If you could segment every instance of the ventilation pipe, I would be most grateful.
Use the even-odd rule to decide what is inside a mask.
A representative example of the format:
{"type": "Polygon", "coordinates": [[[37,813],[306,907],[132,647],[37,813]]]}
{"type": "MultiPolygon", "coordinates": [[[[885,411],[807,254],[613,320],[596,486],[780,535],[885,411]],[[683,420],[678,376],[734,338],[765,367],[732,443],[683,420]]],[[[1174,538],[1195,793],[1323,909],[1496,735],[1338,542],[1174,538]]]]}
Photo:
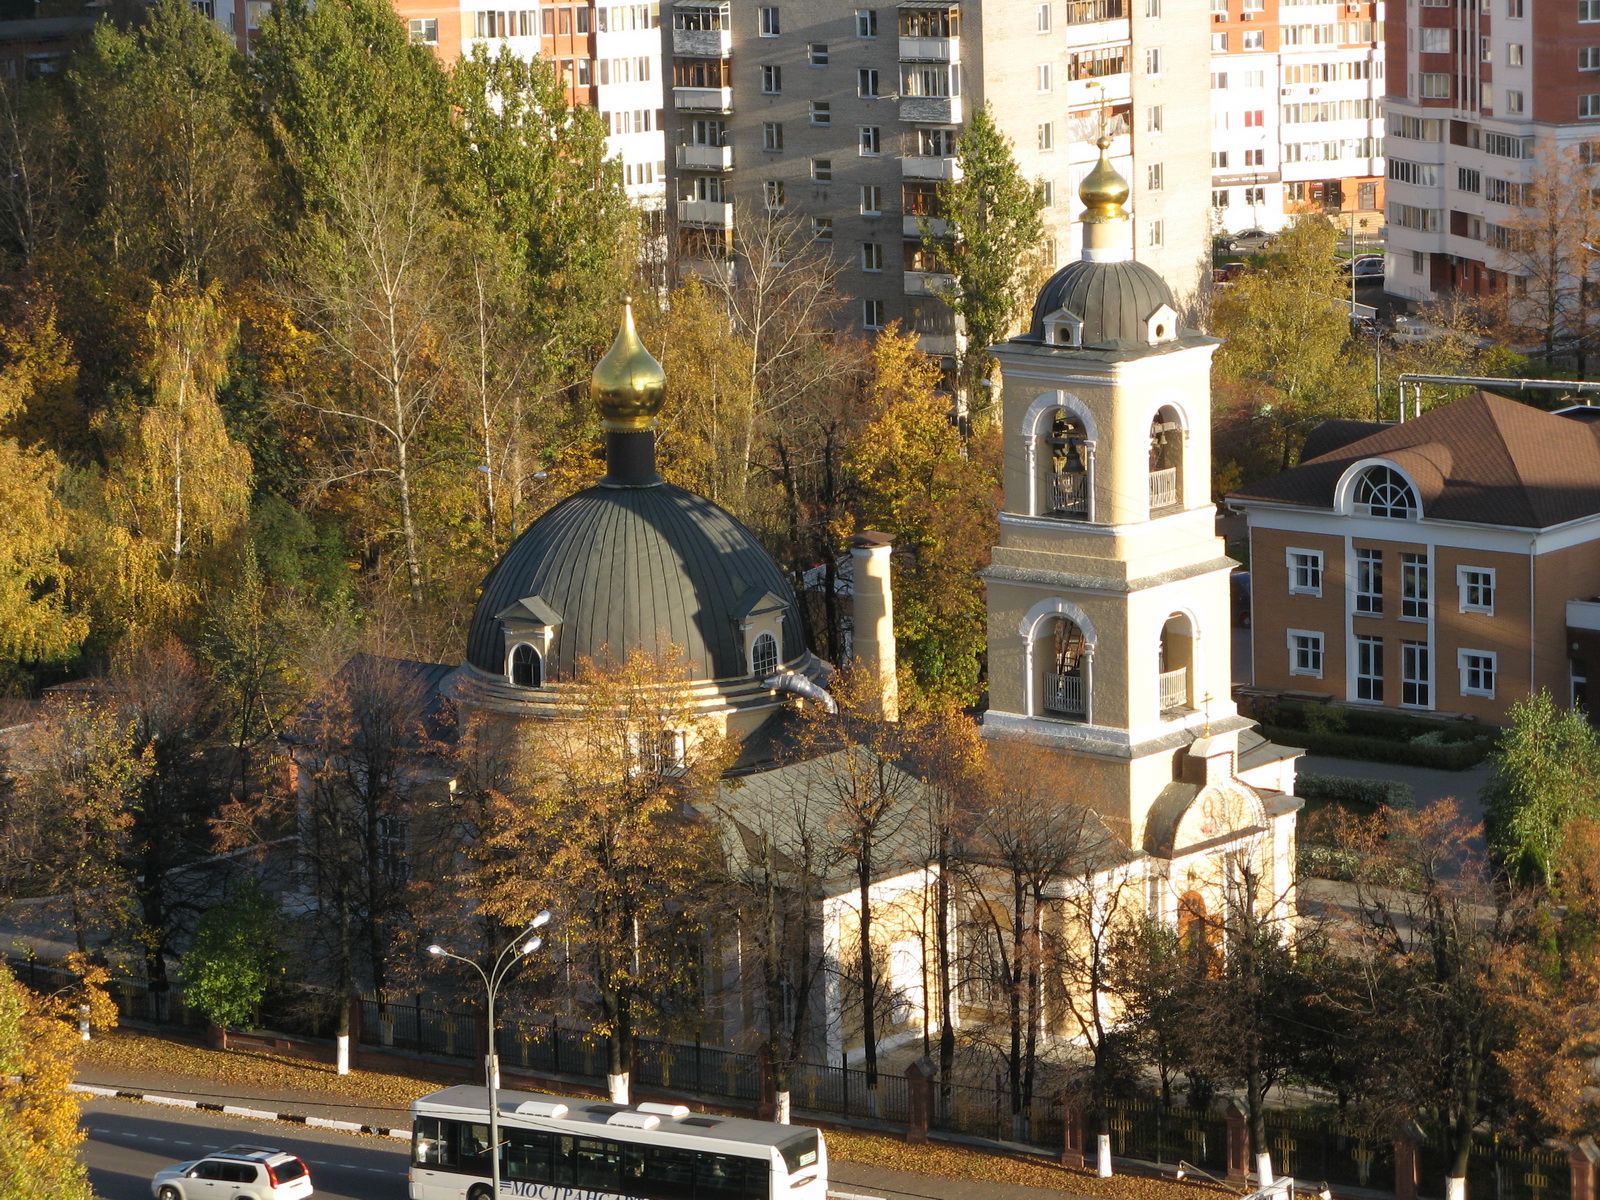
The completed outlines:
{"type": "Polygon", "coordinates": [[[762,681],[762,685],[778,693],[793,695],[805,699],[816,701],[830,714],[836,714],[838,710],[836,702],[830,693],[805,676],[790,672],[785,672],[762,681]]]}
{"type": "Polygon", "coordinates": [[[896,647],[893,629],[893,607],[890,568],[893,540],[891,535],[875,531],[863,531],[852,536],[849,543],[853,569],[853,625],[852,648],[853,657],[875,682],[876,709],[885,721],[898,720],[898,700],[896,647]]]}

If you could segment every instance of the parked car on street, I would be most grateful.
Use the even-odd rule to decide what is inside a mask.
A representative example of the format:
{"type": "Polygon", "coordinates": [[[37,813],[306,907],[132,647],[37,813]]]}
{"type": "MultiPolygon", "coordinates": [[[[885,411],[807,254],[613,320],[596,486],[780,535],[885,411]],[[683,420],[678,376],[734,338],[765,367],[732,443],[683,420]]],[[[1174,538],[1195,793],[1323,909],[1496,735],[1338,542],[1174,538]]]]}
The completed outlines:
{"type": "Polygon", "coordinates": [[[159,1200],[303,1200],[314,1192],[308,1167],[299,1157],[278,1149],[239,1145],[157,1171],[151,1182],[152,1193],[159,1200]]]}
{"type": "Polygon", "coordinates": [[[1384,254],[1366,254],[1340,263],[1340,274],[1348,279],[1353,274],[1358,283],[1367,280],[1381,280],[1384,275],[1384,254]]]}
{"type": "Polygon", "coordinates": [[[1236,233],[1220,235],[1217,240],[1218,245],[1229,252],[1248,251],[1259,251],[1271,248],[1277,240],[1277,235],[1258,228],[1251,228],[1236,233]]]}

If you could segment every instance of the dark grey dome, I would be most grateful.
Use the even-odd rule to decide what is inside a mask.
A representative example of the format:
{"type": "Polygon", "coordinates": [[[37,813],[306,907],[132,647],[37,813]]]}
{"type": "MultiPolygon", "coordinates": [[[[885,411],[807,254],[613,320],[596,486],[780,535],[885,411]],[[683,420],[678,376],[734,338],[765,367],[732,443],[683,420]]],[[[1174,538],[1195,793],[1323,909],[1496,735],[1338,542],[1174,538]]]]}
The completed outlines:
{"type": "Polygon", "coordinates": [[[1148,265],[1134,261],[1098,262],[1078,260],[1066,264],[1047,281],[1036,300],[1028,340],[1042,340],[1045,334],[1044,319],[1059,309],[1065,309],[1082,321],[1081,345],[1087,348],[1112,348],[1129,343],[1146,342],[1145,322],[1162,304],[1175,307],[1174,298],[1165,280],[1148,265]]]}
{"type": "Polygon", "coordinates": [[[783,659],[790,662],[806,653],[794,598],[785,575],[745,526],[713,502],[669,484],[645,487],[591,487],[573,495],[539,518],[522,534],[486,578],[469,633],[467,659],[475,667],[497,676],[507,671],[503,622],[519,601],[538,600],[509,615],[509,620],[537,620],[554,627],[544,665],[545,678],[569,679],[577,659],[606,651],[619,657],[635,647],[656,648],[660,636],[683,648],[699,680],[749,675],[740,621],[754,609],[782,606],[783,659]]]}

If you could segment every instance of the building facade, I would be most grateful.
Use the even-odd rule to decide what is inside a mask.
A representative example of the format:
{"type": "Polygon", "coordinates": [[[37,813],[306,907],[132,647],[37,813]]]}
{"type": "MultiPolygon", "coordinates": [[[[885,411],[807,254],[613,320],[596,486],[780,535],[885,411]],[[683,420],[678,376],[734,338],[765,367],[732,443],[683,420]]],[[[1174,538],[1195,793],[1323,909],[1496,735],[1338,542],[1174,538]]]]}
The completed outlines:
{"type": "Polygon", "coordinates": [[[1140,208],[1136,254],[1174,283],[1182,303],[1195,293],[1207,263],[1207,197],[1187,182],[1204,176],[1206,111],[1205,14],[1190,0],[1003,0],[999,4],[904,3],[894,7],[858,8],[809,0],[761,5],[712,0],[678,0],[670,9],[672,193],[685,266],[717,258],[737,235],[738,214],[778,209],[803,221],[844,266],[839,286],[853,299],[852,325],[870,332],[897,319],[919,332],[926,351],[953,355],[958,346],[953,317],[936,294],[945,283],[921,251],[921,221],[936,220],[937,183],[955,176],[960,133],[976,107],[989,102],[1024,174],[1046,184],[1048,257],[1061,260],[1076,236],[1071,198],[1096,157],[1091,143],[1107,120],[1113,158],[1133,181],[1140,208]]]}
{"type": "Polygon", "coordinates": [[[1218,232],[1236,232],[1249,228],[1280,229],[1300,212],[1325,212],[1359,235],[1376,236],[1382,224],[1384,37],[1384,0],[1342,0],[1338,3],[1306,3],[1293,0],[1211,0],[1213,211],[1218,232]]]}
{"type": "Polygon", "coordinates": [[[1586,700],[1587,680],[1600,663],[1600,448],[1591,408],[1551,414],[1482,392],[1396,426],[1336,421],[1312,434],[1302,464],[1228,498],[1249,520],[1252,574],[1254,683],[1260,689],[1323,695],[1342,703],[1464,715],[1503,725],[1510,704],[1543,687],[1563,703],[1586,700]]]}
{"type": "Polygon", "coordinates": [[[1496,250],[1512,237],[1506,225],[1524,203],[1538,158],[1564,154],[1594,161],[1582,148],[1593,145],[1600,116],[1600,5],[1584,0],[1486,0],[1482,5],[1446,6],[1435,0],[1389,8],[1387,37],[1388,201],[1389,234],[1386,289],[1417,302],[1451,294],[1488,295],[1506,288],[1510,266],[1496,250]]]}

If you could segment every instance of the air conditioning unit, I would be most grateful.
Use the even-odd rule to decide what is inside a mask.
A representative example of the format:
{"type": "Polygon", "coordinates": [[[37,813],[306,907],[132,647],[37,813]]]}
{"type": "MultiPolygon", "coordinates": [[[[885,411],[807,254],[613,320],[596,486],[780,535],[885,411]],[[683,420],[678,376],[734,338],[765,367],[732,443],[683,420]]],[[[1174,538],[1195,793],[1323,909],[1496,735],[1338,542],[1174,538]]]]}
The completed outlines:
{"type": "Polygon", "coordinates": [[[1284,87],[1280,89],[1280,96],[1289,96],[1293,94],[1293,89],[1289,87],[1284,87]]]}
{"type": "Polygon", "coordinates": [[[1224,12],[1213,14],[1213,21],[1217,23],[1225,23],[1228,18],[1228,14],[1224,12]]]}
{"type": "Polygon", "coordinates": [[[1246,21],[1252,21],[1254,15],[1252,12],[1246,11],[1241,14],[1241,20],[1246,21]]]}

